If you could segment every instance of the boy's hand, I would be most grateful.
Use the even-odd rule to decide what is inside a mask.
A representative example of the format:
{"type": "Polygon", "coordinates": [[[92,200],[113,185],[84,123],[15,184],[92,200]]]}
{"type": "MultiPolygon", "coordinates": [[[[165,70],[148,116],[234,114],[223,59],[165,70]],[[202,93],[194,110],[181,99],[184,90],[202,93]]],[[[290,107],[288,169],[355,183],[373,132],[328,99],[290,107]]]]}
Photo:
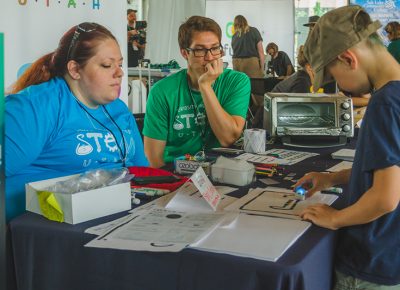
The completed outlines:
{"type": "Polygon", "coordinates": [[[307,190],[307,192],[306,196],[309,197],[313,195],[316,191],[320,191],[327,188],[331,187],[333,185],[330,180],[329,173],[312,172],[305,174],[303,177],[298,180],[294,186],[295,189],[298,186],[302,186],[303,188],[307,190]]]}
{"type": "Polygon", "coordinates": [[[316,225],[326,228],[334,230],[337,230],[338,228],[335,224],[335,216],[337,213],[339,211],[325,204],[316,204],[308,207],[300,214],[300,217],[304,220],[310,221],[316,225]]]}

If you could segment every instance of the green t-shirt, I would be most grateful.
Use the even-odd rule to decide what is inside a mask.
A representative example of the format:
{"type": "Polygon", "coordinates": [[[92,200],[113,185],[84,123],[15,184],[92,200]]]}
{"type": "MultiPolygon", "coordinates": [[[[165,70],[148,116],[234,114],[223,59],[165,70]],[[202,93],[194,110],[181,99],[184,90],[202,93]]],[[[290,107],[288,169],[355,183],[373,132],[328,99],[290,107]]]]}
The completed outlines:
{"type": "Polygon", "coordinates": [[[389,43],[388,50],[396,60],[400,63],[400,39],[396,39],[389,43]]]}
{"type": "MultiPolygon", "coordinates": [[[[164,153],[164,162],[172,162],[176,157],[181,156],[187,153],[191,154],[195,154],[201,150],[205,141],[205,149],[221,146],[211,129],[206,117],[205,108],[200,92],[193,90],[189,91],[187,76],[187,70],[184,69],[168,77],[157,82],[150,91],[146,107],[143,135],[154,139],[166,141],[166,145],[164,153]]],[[[228,114],[246,118],[250,95],[250,82],[248,77],[243,73],[227,69],[214,81],[213,88],[221,105],[228,114]]]]}

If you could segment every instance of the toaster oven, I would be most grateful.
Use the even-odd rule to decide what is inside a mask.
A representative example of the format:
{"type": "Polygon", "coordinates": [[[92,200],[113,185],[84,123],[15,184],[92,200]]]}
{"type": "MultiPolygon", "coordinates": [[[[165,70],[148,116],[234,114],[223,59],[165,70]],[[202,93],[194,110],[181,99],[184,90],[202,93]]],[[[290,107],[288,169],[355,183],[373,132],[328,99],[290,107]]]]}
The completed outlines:
{"type": "Polygon", "coordinates": [[[295,93],[266,93],[264,96],[264,115],[263,126],[271,137],[281,140],[283,144],[294,146],[315,148],[320,147],[340,146],[346,144],[349,137],[353,137],[354,134],[352,100],[348,97],[340,95],[315,94],[307,93],[303,94],[295,93]]]}

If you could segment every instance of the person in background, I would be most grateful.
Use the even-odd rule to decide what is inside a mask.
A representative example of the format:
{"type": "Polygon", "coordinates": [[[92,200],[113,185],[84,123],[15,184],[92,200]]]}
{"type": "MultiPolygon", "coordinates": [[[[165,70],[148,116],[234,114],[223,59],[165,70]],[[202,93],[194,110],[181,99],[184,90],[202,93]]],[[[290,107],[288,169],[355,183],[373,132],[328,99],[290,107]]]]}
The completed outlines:
{"type": "Polygon", "coordinates": [[[399,22],[395,21],[392,21],[387,24],[384,29],[390,42],[388,46],[388,50],[392,56],[396,59],[399,64],[400,62],[400,26],[399,22]]]}
{"type": "Polygon", "coordinates": [[[313,29],[314,27],[318,20],[319,20],[320,16],[316,15],[312,16],[311,15],[308,19],[308,23],[303,24],[303,26],[304,26],[309,28],[309,34],[313,29]]]}
{"type": "Polygon", "coordinates": [[[298,48],[297,59],[298,65],[302,68],[287,78],[280,82],[273,88],[272,92],[298,93],[308,93],[312,92],[311,87],[312,87],[312,83],[314,79],[314,73],[310,65],[304,55],[304,46],[302,45],[298,48]]]}
{"type": "Polygon", "coordinates": [[[259,31],[254,27],[250,27],[245,17],[241,15],[237,15],[234,19],[234,30],[235,32],[232,38],[232,43],[233,55],[232,59],[233,65],[233,69],[239,71],[246,73],[250,78],[262,78],[264,75],[264,55],[262,41],[263,40],[259,31]]]}
{"type": "Polygon", "coordinates": [[[187,69],[184,69],[157,82],[150,92],[146,108],[145,122],[143,131],[145,152],[152,167],[161,167],[167,162],[171,162],[177,157],[188,153],[192,155],[214,147],[228,147],[240,137],[245,124],[250,95],[250,80],[245,74],[234,70],[223,69],[223,49],[221,43],[222,32],[218,24],[212,19],[200,16],[192,16],[179,27],[178,40],[181,54],[187,62],[187,69]]]}
{"type": "Polygon", "coordinates": [[[370,93],[355,95],[349,92],[341,91],[338,92],[338,93],[351,98],[352,99],[353,107],[353,117],[354,123],[358,128],[361,123],[357,123],[364,117],[366,110],[366,109],[371,97],[370,93]]]}
{"type": "Polygon", "coordinates": [[[5,100],[5,166],[7,213],[8,220],[24,212],[25,206],[25,183],[74,174],[100,168],[115,168],[135,165],[147,166],[148,162],[145,156],[142,142],[135,120],[125,104],[119,98],[123,73],[121,66],[123,60],[119,46],[115,38],[108,29],[98,24],[85,22],[71,28],[62,37],[56,50],[43,56],[34,62],[16,82],[5,100]]]}
{"type": "Polygon", "coordinates": [[[139,35],[140,33],[136,27],[136,14],[137,10],[127,9],[127,45],[128,43],[127,51],[128,63],[128,67],[137,67],[139,64],[139,60],[144,59],[145,44],[141,44],[139,40],[139,35]]]}
{"type": "MultiPolygon", "coordinates": [[[[281,81],[275,85],[271,92],[286,93],[308,93],[312,92],[312,83],[314,78],[314,74],[309,64],[304,55],[304,47],[303,45],[299,47],[297,55],[297,62],[302,68],[287,78],[281,81]]],[[[262,102],[258,104],[254,118],[252,124],[253,128],[262,128],[263,124],[264,104],[262,102]]]]}
{"type": "Polygon", "coordinates": [[[352,169],[331,173],[312,172],[299,179],[295,186],[302,185],[308,188],[308,196],[333,185],[349,183],[348,196],[343,197],[347,203],[344,208],[338,209],[320,204],[309,206],[301,213],[301,217],[319,226],[339,231],[335,256],[336,280],[334,290],[388,289],[400,289],[400,236],[398,232],[400,221],[400,133],[400,66],[387,50],[376,31],[382,26],[378,21],[372,21],[369,15],[361,6],[352,5],[331,10],[321,17],[306,41],[304,52],[315,72],[314,90],[319,88],[324,83],[335,77],[340,88],[356,95],[372,92],[370,100],[358,136],[355,158],[352,169]]]}
{"type": "Polygon", "coordinates": [[[290,60],[290,59],[286,53],[282,51],[279,51],[278,45],[272,42],[266,46],[266,53],[270,55],[271,56],[271,60],[268,66],[268,67],[272,69],[273,74],[277,76],[278,78],[283,79],[288,77],[294,73],[294,68],[290,60]]]}

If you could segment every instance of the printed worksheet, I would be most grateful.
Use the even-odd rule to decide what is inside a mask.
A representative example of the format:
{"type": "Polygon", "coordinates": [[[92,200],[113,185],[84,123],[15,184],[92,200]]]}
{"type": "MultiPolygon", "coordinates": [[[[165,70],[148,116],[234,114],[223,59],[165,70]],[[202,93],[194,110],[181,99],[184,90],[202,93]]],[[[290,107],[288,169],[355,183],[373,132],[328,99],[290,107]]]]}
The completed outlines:
{"type": "Polygon", "coordinates": [[[203,235],[214,228],[225,214],[219,213],[199,213],[195,214],[169,210],[162,208],[152,208],[146,213],[142,213],[139,215],[133,214],[130,219],[103,235],[98,237],[84,246],[91,247],[108,248],[143,251],[151,251],[176,252],[181,250],[198,239],[203,235]]]}
{"type": "Polygon", "coordinates": [[[318,153],[306,152],[298,151],[283,149],[273,149],[257,154],[245,153],[240,155],[236,157],[236,159],[245,160],[254,163],[271,164],[271,163],[279,165],[292,165],[297,163],[305,159],[319,155],[318,153]]]}
{"type": "Polygon", "coordinates": [[[298,199],[292,190],[273,187],[268,187],[266,188],[257,188],[249,191],[249,193],[227,207],[225,210],[229,210],[256,215],[287,218],[300,220],[299,214],[307,207],[310,205],[318,203],[331,204],[337,199],[337,196],[333,194],[324,194],[317,192],[311,197],[304,200],[298,199]]]}

